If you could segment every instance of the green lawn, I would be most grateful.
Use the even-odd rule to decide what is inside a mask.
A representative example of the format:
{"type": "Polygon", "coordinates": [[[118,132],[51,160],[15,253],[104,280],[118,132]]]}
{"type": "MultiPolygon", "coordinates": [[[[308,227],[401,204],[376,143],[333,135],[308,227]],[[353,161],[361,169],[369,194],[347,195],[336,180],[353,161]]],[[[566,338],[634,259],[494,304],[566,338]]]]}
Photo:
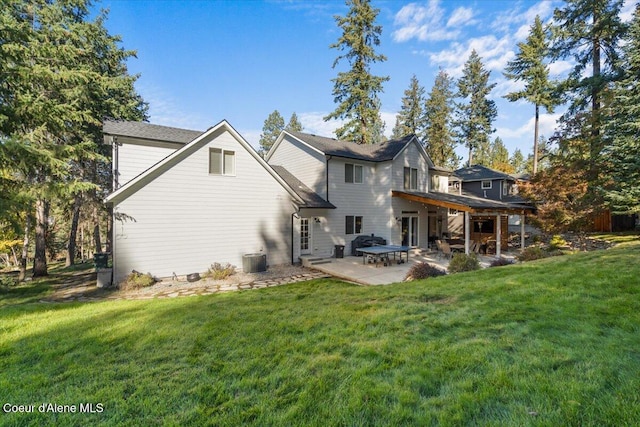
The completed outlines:
{"type": "Polygon", "coordinates": [[[0,404],[35,405],[35,414],[0,412],[0,425],[260,425],[290,425],[347,426],[396,425],[612,426],[635,425],[640,417],[640,241],[634,235],[611,250],[571,255],[417,282],[379,287],[361,287],[327,279],[261,290],[175,299],[94,303],[47,304],[28,302],[35,298],[16,296],[29,288],[13,289],[0,295],[0,404]],[[102,413],[36,413],[42,402],[62,405],[101,404],[102,413]]]}

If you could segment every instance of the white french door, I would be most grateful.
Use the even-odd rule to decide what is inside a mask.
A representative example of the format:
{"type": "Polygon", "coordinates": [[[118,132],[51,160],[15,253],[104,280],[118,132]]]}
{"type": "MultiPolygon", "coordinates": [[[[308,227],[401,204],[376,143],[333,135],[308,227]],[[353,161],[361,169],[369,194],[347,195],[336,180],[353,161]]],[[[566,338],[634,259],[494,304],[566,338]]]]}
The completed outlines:
{"type": "Polygon", "coordinates": [[[307,255],[312,253],[312,234],[311,223],[310,218],[300,218],[300,255],[307,255]]]}
{"type": "Polygon", "coordinates": [[[418,216],[408,216],[406,217],[402,217],[402,246],[418,247],[418,216]]]}

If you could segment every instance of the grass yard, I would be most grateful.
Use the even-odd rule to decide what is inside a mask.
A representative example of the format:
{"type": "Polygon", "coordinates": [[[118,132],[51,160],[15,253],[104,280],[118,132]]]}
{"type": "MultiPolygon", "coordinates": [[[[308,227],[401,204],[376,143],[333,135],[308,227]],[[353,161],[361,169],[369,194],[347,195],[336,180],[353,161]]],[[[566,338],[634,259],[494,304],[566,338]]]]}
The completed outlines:
{"type": "Polygon", "coordinates": [[[13,289],[0,294],[0,404],[33,405],[35,413],[0,413],[0,425],[265,425],[346,426],[401,425],[607,426],[637,425],[640,413],[640,240],[632,235],[613,249],[565,256],[411,283],[377,287],[361,287],[327,279],[261,290],[176,299],[57,304],[34,303],[30,288],[13,289]],[[39,404],[76,405],[92,403],[95,413],[38,413],[39,404]]]}

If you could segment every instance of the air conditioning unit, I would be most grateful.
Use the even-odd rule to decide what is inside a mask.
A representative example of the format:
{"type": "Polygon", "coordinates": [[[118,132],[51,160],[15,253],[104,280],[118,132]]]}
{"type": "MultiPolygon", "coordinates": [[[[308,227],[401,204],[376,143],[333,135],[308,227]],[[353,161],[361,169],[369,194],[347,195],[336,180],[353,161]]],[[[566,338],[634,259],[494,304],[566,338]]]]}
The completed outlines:
{"type": "Polygon", "coordinates": [[[263,272],[267,270],[266,254],[258,253],[248,254],[243,255],[243,272],[248,273],[263,272]]]}

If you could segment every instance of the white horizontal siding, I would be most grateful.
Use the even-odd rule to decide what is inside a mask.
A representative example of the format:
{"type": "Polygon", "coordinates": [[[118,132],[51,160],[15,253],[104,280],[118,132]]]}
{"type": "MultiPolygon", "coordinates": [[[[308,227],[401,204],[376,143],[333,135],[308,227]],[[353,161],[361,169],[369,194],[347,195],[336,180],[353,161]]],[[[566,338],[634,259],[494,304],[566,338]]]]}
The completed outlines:
{"type": "Polygon", "coordinates": [[[175,151],[175,148],[125,143],[118,147],[118,182],[120,186],[125,184],[132,179],[149,168],[175,151]]]}
{"type": "Polygon", "coordinates": [[[393,162],[393,189],[402,191],[404,188],[404,167],[416,168],[418,171],[418,187],[416,191],[427,192],[429,191],[429,180],[428,165],[419,148],[417,147],[415,141],[407,146],[393,162]]]}
{"type": "Polygon", "coordinates": [[[322,197],[326,197],[326,191],[325,156],[303,144],[299,141],[286,134],[283,139],[269,158],[269,163],[273,165],[279,165],[284,167],[298,179],[322,197]]]}
{"type": "Polygon", "coordinates": [[[133,269],[162,277],[206,271],[212,262],[230,263],[242,269],[242,254],[261,252],[266,253],[268,263],[272,265],[291,262],[291,215],[294,210],[290,196],[257,160],[227,132],[223,132],[117,205],[117,212],[131,216],[133,220],[114,223],[116,280],[120,280],[133,269]],[[209,147],[235,151],[236,176],[221,176],[209,175],[209,147]]]}

